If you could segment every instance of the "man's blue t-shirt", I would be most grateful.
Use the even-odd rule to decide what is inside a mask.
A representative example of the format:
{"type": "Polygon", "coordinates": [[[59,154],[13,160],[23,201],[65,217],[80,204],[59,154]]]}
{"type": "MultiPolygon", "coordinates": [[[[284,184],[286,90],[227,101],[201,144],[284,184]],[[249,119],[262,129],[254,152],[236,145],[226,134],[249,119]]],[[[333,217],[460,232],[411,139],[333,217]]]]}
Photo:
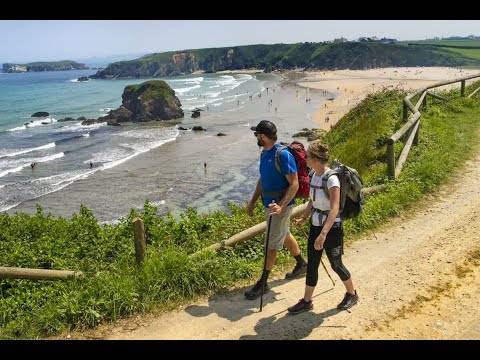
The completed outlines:
{"type": "MultiPolygon", "coordinates": [[[[280,144],[276,144],[269,150],[264,149],[261,155],[260,162],[260,170],[263,198],[263,204],[266,208],[274,199],[277,205],[285,193],[276,196],[273,194],[267,194],[270,192],[279,192],[288,188],[289,184],[285,177],[285,175],[297,172],[297,169],[294,157],[287,149],[282,150],[279,157],[280,167],[282,170],[282,175],[278,172],[275,166],[275,155],[280,144]]],[[[296,204],[293,198],[288,205],[296,204]]]]}

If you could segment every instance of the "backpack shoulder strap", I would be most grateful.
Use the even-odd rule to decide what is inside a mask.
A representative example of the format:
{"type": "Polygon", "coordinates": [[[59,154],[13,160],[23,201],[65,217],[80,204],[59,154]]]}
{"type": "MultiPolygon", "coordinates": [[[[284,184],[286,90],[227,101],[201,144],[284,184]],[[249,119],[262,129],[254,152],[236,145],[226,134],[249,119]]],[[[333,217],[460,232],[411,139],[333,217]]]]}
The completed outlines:
{"type": "Polygon", "coordinates": [[[280,164],[280,155],[281,151],[282,151],[287,148],[287,146],[282,144],[278,147],[278,148],[275,155],[275,167],[280,174],[282,175],[282,170],[280,164]]]}
{"type": "Polygon", "coordinates": [[[327,184],[328,180],[332,175],[337,175],[338,177],[338,171],[330,168],[331,169],[327,170],[322,179],[322,187],[324,191],[326,197],[329,199],[329,192],[327,184]]]}

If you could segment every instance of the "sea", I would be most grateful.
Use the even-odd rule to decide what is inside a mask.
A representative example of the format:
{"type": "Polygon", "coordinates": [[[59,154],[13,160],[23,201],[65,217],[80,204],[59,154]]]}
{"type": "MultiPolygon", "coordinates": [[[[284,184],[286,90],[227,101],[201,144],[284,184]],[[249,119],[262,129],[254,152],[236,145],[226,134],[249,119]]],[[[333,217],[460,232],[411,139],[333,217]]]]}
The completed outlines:
{"type": "Polygon", "coordinates": [[[103,223],[117,223],[118,219],[127,216],[131,209],[141,210],[146,199],[158,208],[158,216],[171,213],[178,217],[188,206],[202,212],[219,210],[228,211],[228,200],[240,206],[250,199],[259,176],[258,168],[260,151],[250,127],[265,119],[272,121],[277,125],[280,141],[293,141],[292,135],[304,128],[314,128],[313,114],[330,94],[297,87],[293,84],[284,83],[282,76],[271,74],[202,74],[160,78],[168,83],[180,100],[186,116],[178,122],[159,121],[111,126],[104,124],[82,125],[80,121],[58,122],[65,117],[97,118],[120,106],[123,90],[127,85],[140,83],[152,79],[92,80],[80,83],[77,78],[94,74],[95,70],[13,73],[0,73],[0,212],[20,212],[35,213],[37,203],[47,212],[67,218],[78,212],[82,203],[103,223]],[[48,117],[32,118],[32,114],[39,111],[51,113],[48,117]],[[202,109],[200,118],[191,118],[192,111],[195,107],[202,109]],[[192,126],[202,126],[206,131],[191,131],[192,126]]]}

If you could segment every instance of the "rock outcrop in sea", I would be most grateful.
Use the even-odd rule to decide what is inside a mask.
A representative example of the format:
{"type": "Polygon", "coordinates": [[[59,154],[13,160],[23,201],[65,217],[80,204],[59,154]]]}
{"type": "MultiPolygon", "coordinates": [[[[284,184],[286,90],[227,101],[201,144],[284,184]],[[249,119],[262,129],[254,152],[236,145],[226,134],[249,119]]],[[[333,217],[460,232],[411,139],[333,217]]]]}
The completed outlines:
{"type": "Polygon", "coordinates": [[[113,125],[113,123],[130,122],[142,122],[160,120],[170,120],[184,117],[184,113],[181,108],[181,104],[173,89],[165,82],[161,80],[153,80],[138,84],[125,87],[122,97],[122,105],[117,109],[110,111],[108,115],[97,119],[95,122],[102,122],[107,121],[108,124],[113,125]]]}

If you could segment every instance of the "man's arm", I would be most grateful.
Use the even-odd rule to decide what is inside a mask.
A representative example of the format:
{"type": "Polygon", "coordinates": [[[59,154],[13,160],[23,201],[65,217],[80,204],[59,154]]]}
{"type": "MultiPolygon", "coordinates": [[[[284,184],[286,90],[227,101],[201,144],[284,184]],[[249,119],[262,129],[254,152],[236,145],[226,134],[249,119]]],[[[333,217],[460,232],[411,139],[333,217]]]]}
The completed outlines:
{"type": "Polygon", "coordinates": [[[259,179],[257,182],[256,188],[253,195],[248,207],[248,214],[249,216],[253,216],[253,210],[255,207],[256,202],[261,195],[262,191],[261,177],[259,179]]]}

